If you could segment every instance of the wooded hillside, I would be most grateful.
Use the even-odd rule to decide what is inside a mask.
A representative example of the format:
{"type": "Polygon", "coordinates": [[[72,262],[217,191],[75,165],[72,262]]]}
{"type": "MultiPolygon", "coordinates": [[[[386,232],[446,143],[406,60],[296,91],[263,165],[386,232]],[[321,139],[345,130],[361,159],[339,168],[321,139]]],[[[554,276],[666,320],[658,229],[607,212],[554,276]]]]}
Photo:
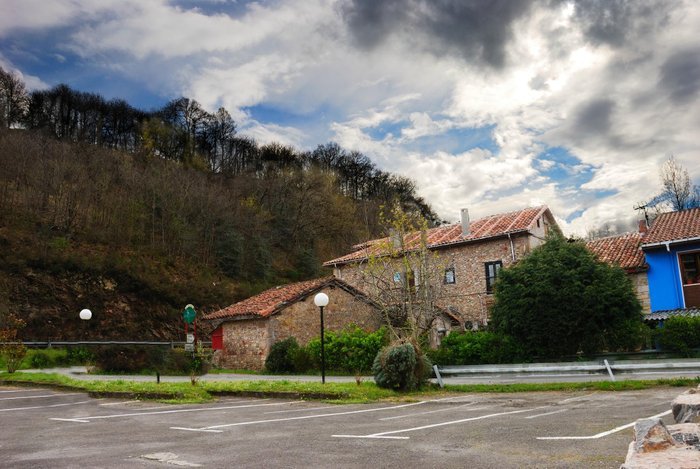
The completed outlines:
{"type": "Polygon", "coordinates": [[[180,331],[179,314],[184,304],[194,303],[201,312],[224,306],[270,286],[321,275],[321,261],[345,253],[351,245],[379,234],[377,215],[381,205],[395,202],[436,222],[437,217],[423,200],[416,196],[414,182],[379,170],[365,155],[344,150],[332,142],[309,152],[277,144],[262,145],[236,133],[236,125],[224,109],[210,115],[187,97],[172,101],[159,111],[147,112],[135,109],[122,101],[106,101],[100,96],[78,92],[62,84],[50,90],[25,93],[20,81],[10,93],[4,77],[0,89],[3,128],[0,133],[0,313],[14,310],[27,320],[26,339],[74,338],[82,334],[106,338],[172,338],[180,331]],[[88,326],[81,324],[76,313],[87,306],[95,315],[88,326]]]}

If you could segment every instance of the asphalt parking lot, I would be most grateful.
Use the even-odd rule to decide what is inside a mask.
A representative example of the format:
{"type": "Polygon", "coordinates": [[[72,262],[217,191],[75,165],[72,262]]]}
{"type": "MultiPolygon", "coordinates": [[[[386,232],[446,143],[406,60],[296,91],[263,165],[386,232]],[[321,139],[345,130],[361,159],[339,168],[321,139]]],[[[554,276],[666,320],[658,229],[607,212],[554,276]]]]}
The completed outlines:
{"type": "Polygon", "coordinates": [[[446,398],[405,403],[346,405],[275,399],[223,398],[214,403],[199,405],[171,405],[147,402],[89,398],[86,394],[35,388],[0,387],[0,466],[5,467],[289,467],[322,467],[345,468],[370,467],[455,467],[486,468],[526,467],[620,467],[633,434],[631,427],[636,419],[659,415],[668,420],[670,403],[684,388],[664,388],[625,392],[554,392],[503,394],[458,394],[446,398]]]}

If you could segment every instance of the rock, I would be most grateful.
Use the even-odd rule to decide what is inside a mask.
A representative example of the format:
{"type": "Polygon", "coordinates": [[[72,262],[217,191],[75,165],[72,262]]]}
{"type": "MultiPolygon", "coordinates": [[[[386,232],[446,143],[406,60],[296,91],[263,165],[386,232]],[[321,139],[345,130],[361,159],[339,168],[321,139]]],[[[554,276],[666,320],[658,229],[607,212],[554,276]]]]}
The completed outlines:
{"type": "Polygon", "coordinates": [[[634,428],[635,432],[634,451],[638,453],[644,453],[662,451],[671,448],[682,446],[673,437],[661,420],[662,419],[645,419],[637,421],[634,428]]]}
{"type": "Polygon", "coordinates": [[[676,423],[700,423],[700,393],[693,393],[687,392],[678,396],[672,403],[672,411],[676,423]]]}

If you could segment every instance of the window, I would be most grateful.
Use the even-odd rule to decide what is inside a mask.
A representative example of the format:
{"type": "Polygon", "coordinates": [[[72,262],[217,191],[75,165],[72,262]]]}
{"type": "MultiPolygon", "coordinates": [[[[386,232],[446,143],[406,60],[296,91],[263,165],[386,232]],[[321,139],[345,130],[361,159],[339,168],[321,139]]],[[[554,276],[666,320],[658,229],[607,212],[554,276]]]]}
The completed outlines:
{"type": "Polygon", "coordinates": [[[486,287],[487,293],[492,293],[494,284],[497,277],[498,273],[502,267],[502,261],[486,262],[485,265],[486,287]]]}
{"type": "Polygon", "coordinates": [[[456,283],[455,270],[454,268],[449,268],[445,270],[444,275],[444,284],[454,284],[456,283]]]}
{"type": "Polygon", "coordinates": [[[700,284],[700,252],[695,252],[691,253],[683,254],[679,255],[680,260],[682,279],[683,285],[700,284]]]}

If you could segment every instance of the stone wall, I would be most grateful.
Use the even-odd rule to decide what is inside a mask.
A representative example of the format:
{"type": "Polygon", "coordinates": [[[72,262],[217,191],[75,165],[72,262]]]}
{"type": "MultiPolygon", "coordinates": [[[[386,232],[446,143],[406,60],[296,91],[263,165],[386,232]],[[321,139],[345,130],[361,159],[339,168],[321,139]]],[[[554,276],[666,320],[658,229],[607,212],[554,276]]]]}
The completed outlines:
{"type": "MultiPolygon", "coordinates": [[[[319,309],[314,303],[314,294],[303,299],[292,304],[278,313],[268,318],[240,320],[226,322],[222,325],[223,335],[223,350],[217,356],[217,364],[226,368],[260,370],[264,369],[264,363],[272,344],[293,336],[302,346],[312,339],[320,336],[320,318],[319,309]]],[[[382,325],[381,315],[375,308],[341,288],[329,286],[321,290],[329,296],[329,305],[324,308],[324,331],[338,331],[351,324],[355,324],[368,331],[374,331],[382,325]]]]}
{"type": "Polygon", "coordinates": [[[634,291],[642,306],[642,310],[643,314],[651,314],[650,303],[649,286],[646,272],[640,272],[638,273],[632,273],[628,274],[633,285],[634,291]]]}
{"type": "MultiPolygon", "coordinates": [[[[321,290],[329,296],[329,304],[324,309],[324,331],[339,331],[352,323],[367,331],[374,331],[382,325],[381,313],[372,306],[341,288],[330,286],[321,290]]],[[[320,336],[320,314],[319,309],[314,303],[314,294],[295,303],[284,309],[281,313],[270,318],[271,343],[273,343],[293,336],[302,346],[312,339],[320,336]]]]}
{"type": "Polygon", "coordinates": [[[222,333],[223,349],[217,357],[217,365],[232,369],[242,369],[261,370],[270,348],[269,331],[269,323],[267,319],[247,319],[227,322],[222,325],[222,333]]]}
{"type": "MultiPolygon", "coordinates": [[[[437,256],[436,264],[441,266],[431,284],[435,285],[439,305],[449,307],[466,321],[481,326],[488,322],[489,309],[493,302],[493,295],[487,292],[485,263],[490,262],[501,261],[504,267],[513,264],[513,251],[516,261],[530,252],[532,243],[529,236],[521,235],[510,238],[505,237],[492,239],[481,242],[454,246],[433,251],[437,256]],[[453,268],[455,273],[455,284],[443,284],[444,269],[453,268]]],[[[368,277],[376,276],[377,268],[368,268],[367,260],[363,262],[339,266],[334,270],[335,276],[371,295],[377,293],[374,286],[375,282],[368,280],[368,277]]],[[[384,275],[388,277],[387,283],[390,284],[392,268],[384,268],[384,275]]]]}

